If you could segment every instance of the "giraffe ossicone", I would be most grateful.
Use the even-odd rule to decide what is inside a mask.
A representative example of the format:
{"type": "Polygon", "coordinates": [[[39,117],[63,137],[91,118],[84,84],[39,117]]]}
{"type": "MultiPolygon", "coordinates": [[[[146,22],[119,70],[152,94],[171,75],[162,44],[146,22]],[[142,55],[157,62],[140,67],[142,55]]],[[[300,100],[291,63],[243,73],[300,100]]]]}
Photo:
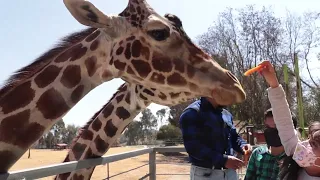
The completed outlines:
{"type": "MultiPolygon", "coordinates": [[[[220,105],[227,105],[244,101],[246,96],[238,79],[228,70],[224,69],[207,54],[195,45],[184,32],[180,19],[173,15],[167,14],[163,17],[158,14],[149,6],[145,0],[130,0],[125,10],[118,15],[105,15],[89,2],[82,0],[64,0],[65,5],[74,18],[82,24],[91,27],[86,30],[69,35],[56,47],[45,53],[31,64],[22,68],[12,76],[0,90],[0,173],[7,172],[11,167],[23,154],[26,150],[59,120],[78,102],[90,91],[102,83],[115,78],[120,78],[136,88],[129,93],[131,97],[118,96],[113,98],[112,102],[121,103],[125,101],[136,99],[139,104],[131,104],[129,110],[121,106],[115,109],[106,106],[103,110],[107,122],[91,125],[92,129],[85,134],[83,144],[89,144],[94,140],[91,131],[99,128],[105,127],[109,134],[113,134],[118,129],[124,128],[125,124],[118,120],[112,120],[111,116],[121,117],[126,116],[129,123],[133,118],[130,112],[141,111],[142,107],[137,106],[154,102],[165,105],[173,105],[195,97],[204,96],[214,98],[220,105]],[[138,86],[144,90],[140,93],[138,86]]],[[[109,149],[101,146],[113,141],[106,136],[101,135],[100,139],[95,139],[101,147],[89,149],[100,156],[98,148],[109,149]]]]}

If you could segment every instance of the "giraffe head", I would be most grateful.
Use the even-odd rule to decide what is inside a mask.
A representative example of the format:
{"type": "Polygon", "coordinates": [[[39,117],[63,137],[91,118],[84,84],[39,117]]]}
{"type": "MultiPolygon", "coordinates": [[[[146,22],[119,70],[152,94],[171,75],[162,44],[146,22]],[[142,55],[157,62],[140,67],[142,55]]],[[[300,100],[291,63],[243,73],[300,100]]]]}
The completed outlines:
{"type": "Polygon", "coordinates": [[[222,105],[228,105],[245,101],[246,95],[238,79],[230,72],[222,67],[211,57],[195,45],[186,34],[183,29],[181,20],[176,15],[167,14],[163,17],[158,14],[149,6],[145,0],[130,0],[125,10],[118,15],[105,15],[89,2],[82,0],[64,0],[65,5],[75,19],[84,25],[100,29],[100,32],[107,34],[105,38],[111,40],[111,51],[106,51],[111,55],[107,57],[108,66],[113,66],[112,73],[109,68],[104,74],[111,74],[116,77],[119,77],[128,82],[140,84],[146,87],[155,87],[163,92],[185,92],[189,98],[203,96],[213,98],[218,103],[222,105]]]}

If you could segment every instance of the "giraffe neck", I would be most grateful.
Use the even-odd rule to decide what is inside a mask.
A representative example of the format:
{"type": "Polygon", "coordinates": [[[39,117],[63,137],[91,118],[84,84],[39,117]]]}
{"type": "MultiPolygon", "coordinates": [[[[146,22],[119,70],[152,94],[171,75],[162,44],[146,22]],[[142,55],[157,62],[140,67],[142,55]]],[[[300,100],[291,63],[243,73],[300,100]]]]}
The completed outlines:
{"type": "MultiPolygon", "coordinates": [[[[81,130],[81,132],[71,147],[71,149],[68,154],[64,161],[65,162],[82,160],[84,159],[100,157],[105,154],[113,143],[122,133],[129,124],[140,112],[148,106],[151,102],[140,99],[136,92],[136,85],[129,85],[128,83],[124,83],[105,106],[101,108],[81,130]]],[[[55,180],[80,179],[90,179],[95,167],[85,169],[63,174],[56,176],[55,180]]]]}
{"type": "Polygon", "coordinates": [[[17,72],[0,91],[0,173],[7,172],[10,167],[23,155],[26,150],[59,120],[78,102],[89,92],[95,87],[105,81],[112,79],[114,70],[110,68],[102,72],[102,65],[108,64],[109,57],[106,57],[111,53],[105,50],[111,48],[111,43],[106,36],[105,32],[93,28],[77,33],[76,33],[64,39],[62,43],[57,47],[47,52],[33,63],[17,72]]]}

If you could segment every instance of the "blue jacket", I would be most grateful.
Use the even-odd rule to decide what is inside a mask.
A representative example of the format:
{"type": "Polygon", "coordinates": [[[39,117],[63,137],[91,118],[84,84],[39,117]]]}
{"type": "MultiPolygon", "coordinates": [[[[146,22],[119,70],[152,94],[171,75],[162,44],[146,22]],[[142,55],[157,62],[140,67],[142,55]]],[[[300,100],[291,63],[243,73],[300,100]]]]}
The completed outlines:
{"type": "Polygon", "coordinates": [[[235,126],[233,125],[232,116],[227,110],[220,108],[215,108],[204,98],[202,98],[194,102],[187,107],[181,115],[179,122],[182,133],[184,144],[190,160],[192,164],[198,166],[206,168],[224,168],[227,159],[227,155],[234,155],[233,150],[243,154],[242,147],[248,143],[237,134],[235,126]]]}

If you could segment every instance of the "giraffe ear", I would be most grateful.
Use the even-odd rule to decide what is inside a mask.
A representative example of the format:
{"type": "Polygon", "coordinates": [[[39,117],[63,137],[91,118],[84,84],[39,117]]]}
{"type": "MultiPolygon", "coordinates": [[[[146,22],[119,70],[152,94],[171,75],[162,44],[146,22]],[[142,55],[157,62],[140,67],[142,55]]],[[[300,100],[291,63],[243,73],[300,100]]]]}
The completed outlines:
{"type": "Polygon", "coordinates": [[[74,18],[79,22],[84,25],[96,28],[104,28],[110,26],[111,24],[112,19],[103,13],[99,10],[91,3],[87,1],[81,0],[63,0],[65,5],[74,18]]]}

